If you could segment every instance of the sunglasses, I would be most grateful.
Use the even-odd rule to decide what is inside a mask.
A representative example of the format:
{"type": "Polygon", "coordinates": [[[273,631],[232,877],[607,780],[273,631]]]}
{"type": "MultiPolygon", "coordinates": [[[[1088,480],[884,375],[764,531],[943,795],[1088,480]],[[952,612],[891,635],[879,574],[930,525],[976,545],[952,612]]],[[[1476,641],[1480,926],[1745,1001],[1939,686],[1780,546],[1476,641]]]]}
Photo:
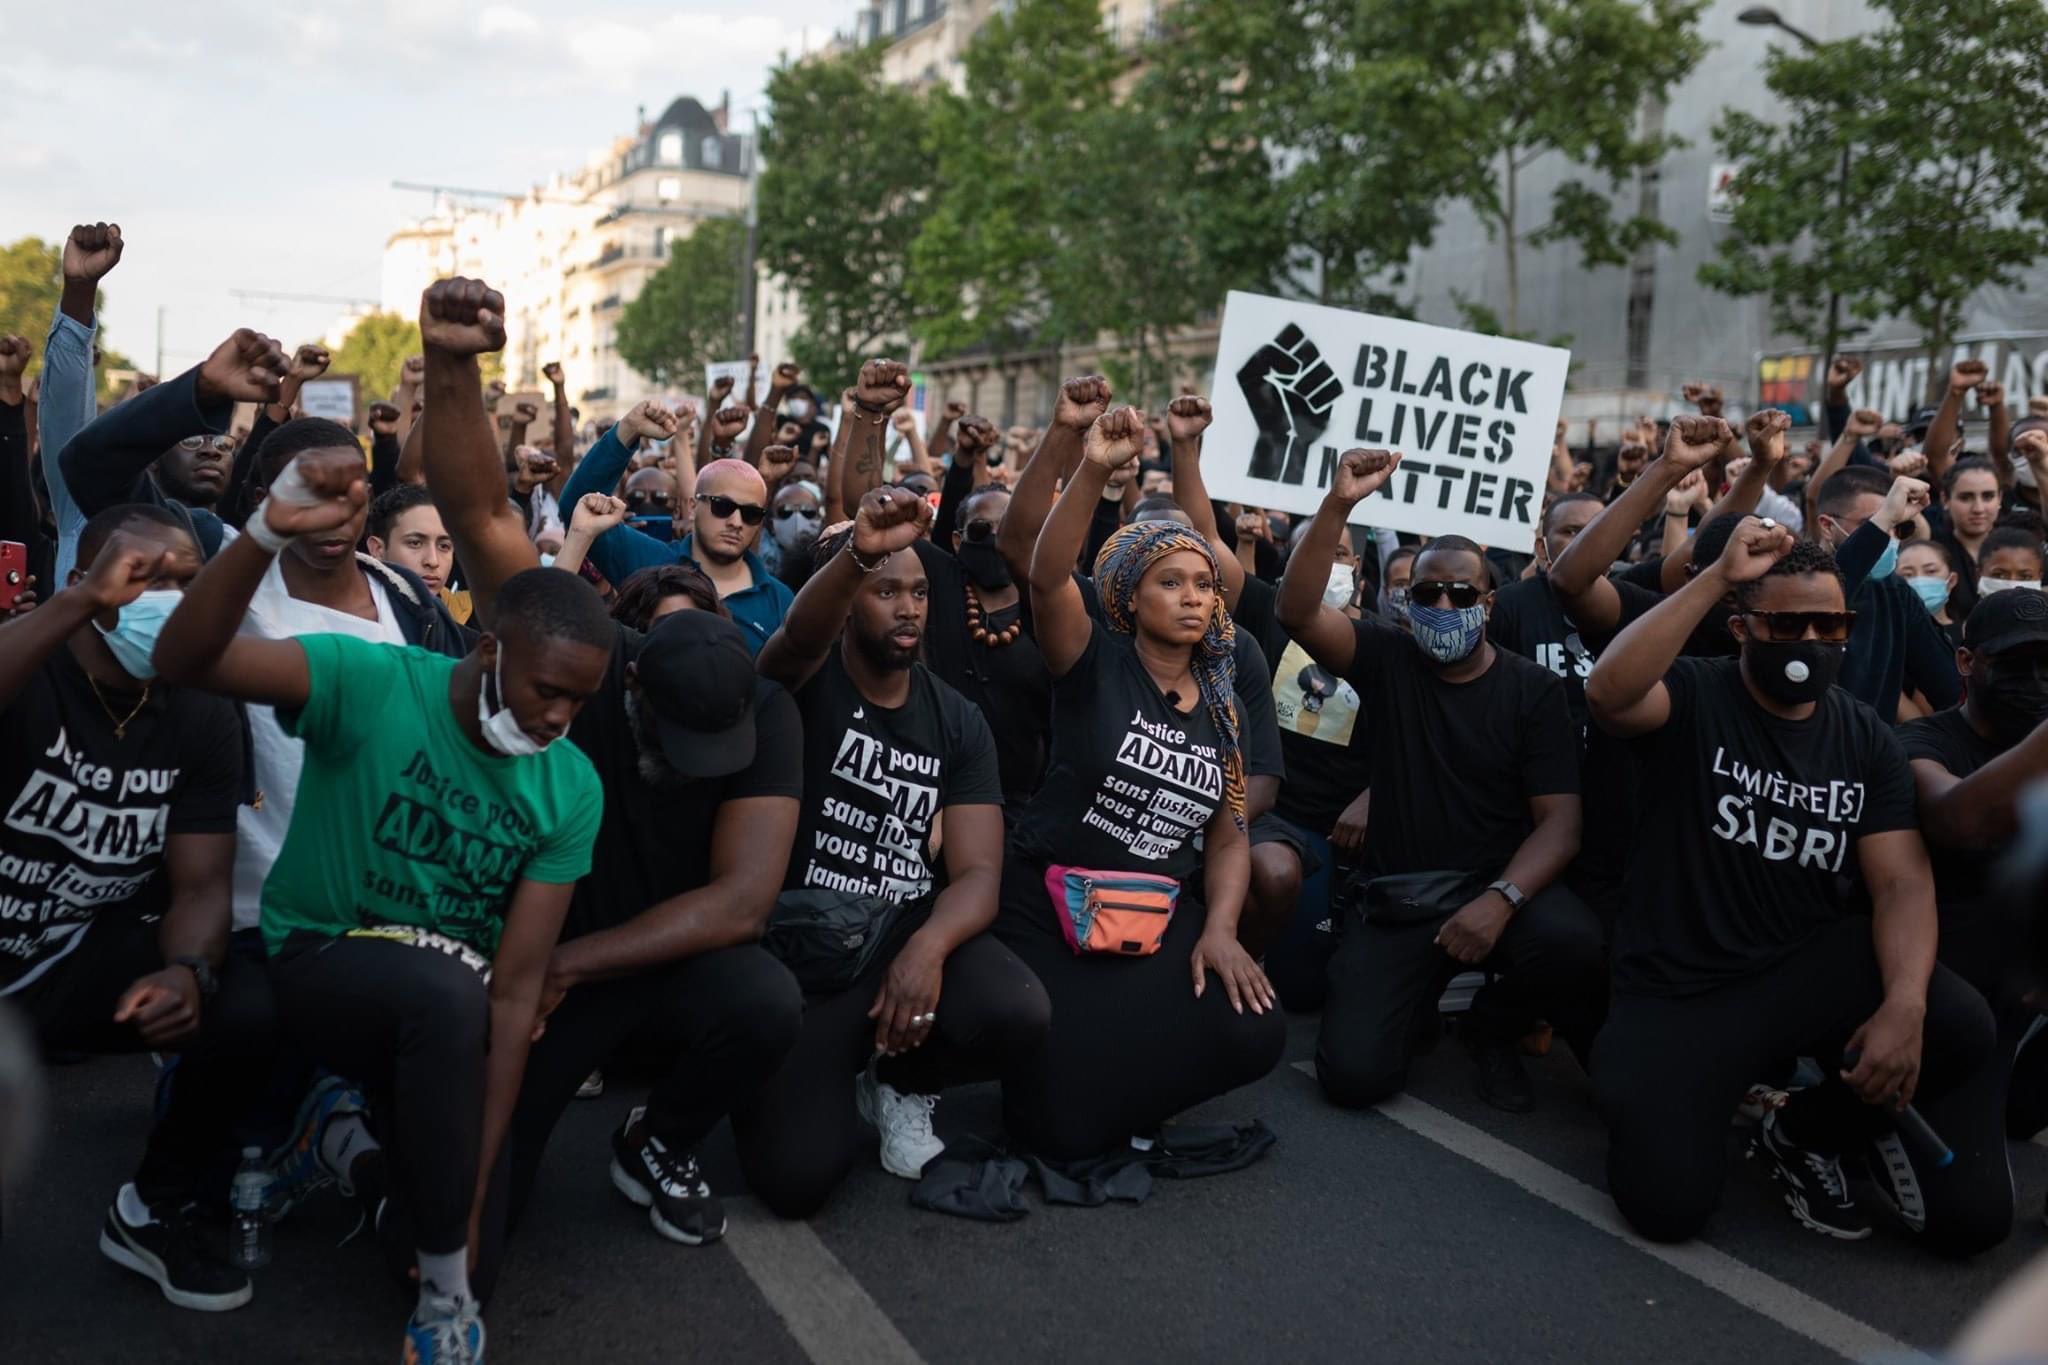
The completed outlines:
{"type": "Polygon", "coordinates": [[[1842,643],[1848,640],[1857,612],[1846,611],[1745,611],[1742,615],[1762,623],[1764,639],[1776,642],[1790,642],[1805,639],[1810,627],[1819,642],[1842,643]]]}
{"type": "Polygon", "coordinates": [[[669,506],[673,499],[672,494],[664,492],[648,493],[637,492],[628,496],[625,500],[629,507],[637,507],[652,504],[660,506],[669,506]]]}
{"type": "Polygon", "coordinates": [[[998,523],[983,519],[977,519],[965,523],[962,529],[962,536],[967,542],[982,543],[992,541],[998,533],[998,523]]]}
{"type": "Polygon", "coordinates": [[[775,515],[778,520],[788,520],[794,517],[803,517],[807,519],[816,519],[820,514],[819,509],[799,506],[792,504],[776,508],[775,515]]]}
{"type": "Polygon", "coordinates": [[[722,495],[703,495],[702,500],[716,520],[729,519],[736,511],[745,525],[759,526],[768,514],[765,506],[754,504],[743,504],[722,495]]]}
{"type": "Polygon", "coordinates": [[[1484,589],[1472,583],[1461,581],[1426,580],[1413,583],[1409,589],[1409,600],[1413,605],[1436,606],[1447,597],[1452,607],[1459,610],[1469,609],[1478,603],[1484,594],[1484,589]]]}

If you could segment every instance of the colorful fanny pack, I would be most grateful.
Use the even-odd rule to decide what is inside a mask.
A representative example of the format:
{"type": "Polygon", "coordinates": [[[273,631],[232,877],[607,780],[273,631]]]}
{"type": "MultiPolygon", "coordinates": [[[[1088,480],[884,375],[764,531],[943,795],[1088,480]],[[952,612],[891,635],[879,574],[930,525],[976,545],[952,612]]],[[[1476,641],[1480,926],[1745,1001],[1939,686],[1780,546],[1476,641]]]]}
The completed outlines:
{"type": "Polygon", "coordinates": [[[1048,866],[1043,880],[1067,943],[1075,952],[1141,956],[1151,955],[1160,949],[1181,889],[1176,879],[1152,874],[1096,870],[1062,865],[1048,866]]]}

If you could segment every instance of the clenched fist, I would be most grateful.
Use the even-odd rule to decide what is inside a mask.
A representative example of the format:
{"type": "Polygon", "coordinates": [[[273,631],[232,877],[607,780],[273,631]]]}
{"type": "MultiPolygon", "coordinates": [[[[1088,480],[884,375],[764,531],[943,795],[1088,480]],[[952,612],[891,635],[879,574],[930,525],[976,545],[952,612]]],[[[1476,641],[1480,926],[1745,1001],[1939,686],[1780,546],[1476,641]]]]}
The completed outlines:
{"type": "Polygon", "coordinates": [[[1827,380],[1829,387],[1845,387],[1863,373],[1863,363],[1860,359],[1849,356],[1837,355],[1829,366],[1827,380]]]}
{"type": "Polygon", "coordinates": [[[870,559],[910,548],[928,529],[934,510],[927,500],[908,490],[883,487],[869,490],[857,508],[850,545],[863,558],[870,559]]]}
{"type": "Polygon", "coordinates": [[[2048,431],[2033,429],[2020,434],[2013,442],[2013,451],[2037,470],[2048,464],[2048,431]]]}
{"type": "Polygon", "coordinates": [[[618,439],[630,452],[643,440],[665,441],[674,438],[680,424],[680,418],[657,401],[649,399],[638,403],[618,421],[616,434],[618,439]]]}
{"type": "Polygon", "coordinates": [[[396,405],[383,401],[377,401],[370,404],[367,410],[367,421],[370,431],[376,435],[396,435],[400,412],[396,405]]]}
{"type": "Polygon", "coordinates": [[[25,337],[17,335],[0,336],[0,383],[18,388],[21,376],[32,355],[32,347],[25,337]]]}
{"type": "Polygon", "coordinates": [[[219,346],[200,367],[196,380],[197,391],[204,397],[233,402],[268,403],[276,399],[279,387],[287,371],[287,361],[278,342],[258,332],[245,328],[236,331],[219,346]]]}
{"type": "Polygon", "coordinates": [[[2003,385],[1995,381],[1986,380],[1977,387],[1978,403],[1987,410],[2002,406],[2005,401],[2005,393],[2003,385]]]}
{"type": "Polygon", "coordinates": [[[786,444],[771,444],[762,451],[759,459],[758,470],[764,480],[772,486],[790,475],[796,463],[797,454],[793,446],[786,444]]]}
{"type": "Polygon", "coordinates": [[[1090,426],[1084,440],[1084,454],[1088,460],[1112,472],[1123,468],[1136,458],[1142,445],[1145,428],[1144,413],[1127,406],[1103,413],[1090,426]]]}
{"type": "Polygon", "coordinates": [[[1775,465],[1784,458],[1787,452],[1787,434],[1791,425],[1790,415],[1776,408],[1764,408],[1752,413],[1744,426],[1751,457],[1767,466],[1775,465]]]}
{"type": "Polygon", "coordinates": [[[1730,584],[1754,581],[1764,576],[1772,566],[1790,550],[1795,542],[1791,530],[1781,525],[1766,525],[1757,517],[1747,517],[1737,526],[1722,554],[1713,567],[1730,584]]]}
{"type": "Polygon", "coordinates": [[[1977,387],[1987,379],[1988,368],[1984,361],[1969,359],[1956,363],[1952,368],[1949,380],[1950,392],[1958,394],[1965,393],[1977,387]]]}
{"type": "Polygon", "coordinates": [[[66,240],[62,255],[62,272],[65,279],[95,283],[112,270],[121,258],[124,246],[120,228],[117,224],[95,223],[74,226],[66,240]]]}
{"type": "Polygon", "coordinates": [[[793,362],[786,361],[777,365],[773,374],[773,387],[785,392],[793,387],[800,381],[801,373],[799,366],[793,362]]]}
{"type": "Polygon", "coordinates": [[[1900,452],[1887,459],[1887,470],[1897,478],[1901,477],[1919,479],[1926,473],[1929,463],[1923,451],[1909,449],[1900,452]]]}
{"type": "Polygon", "coordinates": [[[893,413],[906,400],[911,385],[907,367],[900,362],[886,359],[873,359],[862,364],[856,387],[856,401],[867,411],[893,413]]]}
{"type": "Polygon", "coordinates": [[[967,404],[959,400],[950,400],[945,403],[943,410],[943,417],[946,422],[957,422],[968,414],[967,404]]]}
{"type": "Polygon", "coordinates": [[[731,444],[746,427],[750,414],[747,408],[740,406],[732,406],[719,409],[711,418],[709,430],[712,446],[721,447],[731,444]]]}
{"type": "Polygon", "coordinates": [[[539,413],[537,405],[529,401],[520,400],[514,404],[513,420],[517,423],[523,425],[530,425],[537,420],[539,413]]]}
{"type": "Polygon", "coordinates": [[[557,361],[550,361],[543,365],[542,370],[543,377],[559,389],[565,382],[565,375],[562,365],[557,361]]]}
{"type": "Polygon", "coordinates": [[[112,533],[87,570],[80,587],[100,609],[117,609],[134,601],[156,581],[170,577],[189,578],[198,567],[195,557],[177,550],[159,550],[154,543],[123,529],[112,533]]]}
{"type": "Polygon", "coordinates": [[[1669,428],[1663,457],[1680,470],[1688,471],[1702,467],[1724,447],[1735,439],[1733,430],[1726,421],[1718,417],[1700,416],[1681,416],[1673,419],[1669,428]]]}
{"type": "Polygon", "coordinates": [[[402,390],[416,390],[423,385],[425,368],[424,355],[414,354],[409,356],[402,362],[399,381],[402,390]]]}
{"type": "Polygon", "coordinates": [[[1866,409],[1853,410],[1846,426],[1847,433],[1860,437],[1866,437],[1878,434],[1885,424],[1881,413],[1873,409],[1866,409]]]}
{"type": "Polygon", "coordinates": [[[1056,404],[1054,419],[1056,423],[1078,431],[1088,430],[1106,409],[1113,395],[1108,381],[1098,374],[1069,379],[1063,382],[1056,404]]]}
{"type": "Polygon", "coordinates": [[[256,515],[262,516],[271,530],[284,537],[321,534],[346,525],[367,502],[367,473],[361,452],[346,448],[324,448],[300,452],[292,462],[315,500],[310,502],[287,501],[279,495],[266,497],[256,515]]]}
{"type": "Polygon", "coordinates": [[[570,532],[583,534],[593,539],[624,522],[628,509],[624,501],[616,497],[601,493],[588,493],[579,499],[571,515],[570,532]]]}
{"type": "Polygon", "coordinates": [[[724,400],[731,394],[735,386],[734,380],[731,376],[727,375],[716,378],[710,387],[709,398],[714,405],[722,405],[724,400]]]}
{"type": "Polygon", "coordinates": [[[1682,392],[1685,401],[1694,404],[1702,416],[1717,417],[1723,414],[1724,400],[1722,385],[1709,385],[1703,382],[1689,382],[1683,385],[1682,392]]]}
{"type": "Polygon", "coordinates": [[[300,345],[293,354],[287,376],[300,382],[317,377],[325,372],[331,363],[330,354],[325,347],[310,343],[300,345]]]}
{"type": "Polygon", "coordinates": [[[1166,421],[1169,438],[1174,442],[1191,441],[1201,436],[1214,419],[1210,403],[1204,397],[1184,395],[1173,399],[1168,405],[1166,421]]]}
{"type": "Polygon", "coordinates": [[[1402,458],[1400,454],[1382,449],[1354,449],[1345,452],[1340,458],[1336,468],[1329,496],[1339,502],[1354,505],[1377,492],[1391,476],[1402,458]]]}
{"type": "Polygon", "coordinates": [[[963,461],[970,461],[985,456],[988,451],[997,448],[1000,438],[993,424],[984,417],[974,416],[961,418],[956,435],[956,456],[963,461]]]}
{"type": "Polygon", "coordinates": [[[424,346],[454,356],[471,356],[501,350],[505,343],[504,300],[501,294],[480,280],[458,277],[435,281],[423,294],[419,319],[424,346]]]}

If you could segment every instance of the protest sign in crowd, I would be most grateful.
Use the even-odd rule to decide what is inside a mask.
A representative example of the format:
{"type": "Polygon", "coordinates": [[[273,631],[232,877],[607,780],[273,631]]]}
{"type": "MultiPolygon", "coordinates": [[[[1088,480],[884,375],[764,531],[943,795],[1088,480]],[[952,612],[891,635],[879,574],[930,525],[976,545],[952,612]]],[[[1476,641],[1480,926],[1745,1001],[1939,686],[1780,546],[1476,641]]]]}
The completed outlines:
{"type": "Polygon", "coordinates": [[[2048,411],[2013,421],[1981,364],[1958,363],[1939,409],[1901,415],[1850,407],[1858,360],[1834,360],[1820,448],[1794,452],[1785,412],[1726,421],[1719,389],[1688,387],[1688,414],[1631,426],[1614,450],[1571,451],[1559,415],[1569,356],[1553,348],[1249,295],[1231,296],[1211,395],[1183,391],[1139,412],[1096,375],[1066,378],[1045,426],[1007,433],[956,403],[915,415],[902,362],[807,378],[791,363],[712,374],[705,406],[643,403],[603,430],[580,428],[560,365],[529,395],[485,384],[508,301],[481,280],[439,280],[420,299],[421,349],[388,396],[329,384],[327,353],[237,330],[195,368],[98,408],[94,292],[127,248],[115,226],[73,228],[48,337],[0,342],[0,1005],[49,1052],[162,1054],[161,1095],[99,1229],[101,1250],[189,1310],[248,1303],[264,1227],[316,1198],[354,1200],[395,1277],[418,1286],[407,1359],[474,1362],[508,1240],[547,1235],[524,1220],[552,1129],[631,1054],[652,1085],[594,1162],[664,1240],[699,1246],[728,1227],[696,1151],[729,1121],[748,1191],[780,1217],[808,1218],[873,1150],[925,1210],[1006,1221],[1028,1168],[1048,1199],[1093,1203],[1123,1169],[1224,1175],[1286,1140],[1256,1119],[1189,1129],[1176,1116],[1263,1078],[1282,1058],[1286,1013],[1319,1015],[1314,1071],[1332,1105],[1368,1107],[1400,1093],[1452,1005],[1480,1096],[1508,1114],[1543,1103],[1524,1057],[1559,1039],[1587,1072],[1608,1130],[1607,1189],[1642,1236],[1683,1242],[1710,1223],[1725,1181],[1731,1116],[1804,1230],[1854,1241],[1885,1217],[1948,1257],[2002,1242],[2016,1216],[2005,1143],[2048,1126],[2033,969],[2036,902],[1998,881],[2028,785],[2048,774],[2048,597],[2042,590],[2048,411]],[[1005,1131],[950,1153],[931,1121],[948,1090],[997,1082],[1005,1131]],[[1973,432],[1957,416],[1971,393],[1994,417],[1973,432]]]}

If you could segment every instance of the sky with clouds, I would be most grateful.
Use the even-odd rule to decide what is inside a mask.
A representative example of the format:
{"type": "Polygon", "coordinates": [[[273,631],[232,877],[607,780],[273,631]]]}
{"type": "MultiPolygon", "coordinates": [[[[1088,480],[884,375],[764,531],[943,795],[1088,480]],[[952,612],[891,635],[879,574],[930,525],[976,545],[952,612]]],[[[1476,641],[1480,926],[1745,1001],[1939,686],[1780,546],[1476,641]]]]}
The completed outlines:
{"type": "Polygon", "coordinates": [[[9,5],[0,44],[0,241],[32,234],[59,241],[76,221],[118,221],[128,248],[104,287],[106,343],[147,367],[155,354],[157,309],[165,309],[165,369],[174,373],[196,362],[237,325],[257,326],[290,345],[321,336],[340,310],[336,305],[237,301],[233,289],[375,298],[383,242],[390,229],[430,208],[430,196],[391,189],[394,180],[516,191],[577,165],[631,127],[639,104],[655,115],[679,94],[713,105],[729,89],[741,131],[773,65],[851,26],[858,0],[762,0],[725,12],[638,0],[582,0],[552,10],[532,0],[320,0],[316,6],[271,0],[100,0],[9,5]]]}

